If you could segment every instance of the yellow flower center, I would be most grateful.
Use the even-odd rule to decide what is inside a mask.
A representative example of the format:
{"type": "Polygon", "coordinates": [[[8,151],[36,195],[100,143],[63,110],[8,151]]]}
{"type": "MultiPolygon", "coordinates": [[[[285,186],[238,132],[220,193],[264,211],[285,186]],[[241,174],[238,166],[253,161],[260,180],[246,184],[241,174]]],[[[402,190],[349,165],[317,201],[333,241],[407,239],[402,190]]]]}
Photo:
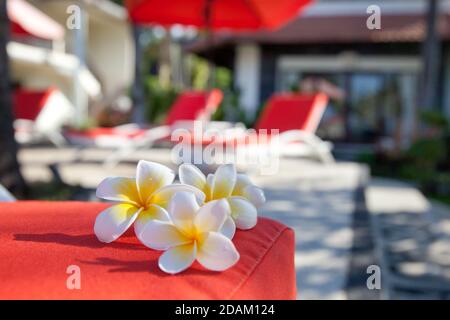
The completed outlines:
{"type": "Polygon", "coordinates": [[[184,230],[183,233],[186,237],[192,240],[192,242],[197,242],[198,245],[201,245],[205,238],[205,233],[194,226],[188,230],[184,230]]]}

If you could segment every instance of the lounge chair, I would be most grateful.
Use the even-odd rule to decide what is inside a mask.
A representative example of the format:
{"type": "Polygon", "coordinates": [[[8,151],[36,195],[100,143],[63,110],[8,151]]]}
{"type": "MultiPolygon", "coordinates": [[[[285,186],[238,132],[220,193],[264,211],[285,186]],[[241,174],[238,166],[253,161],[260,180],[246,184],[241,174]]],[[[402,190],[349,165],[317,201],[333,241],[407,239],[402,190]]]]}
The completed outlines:
{"type": "MultiPolygon", "coordinates": [[[[191,136],[188,132],[185,136],[178,137],[174,140],[190,145],[203,148],[207,145],[220,144],[233,147],[233,152],[237,150],[247,152],[247,154],[254,155],[259,152],[272,153],[272,156],[301,157],[313,157],[325,163],[335,162],[331,152],[332,145],[328,142],[322,141],[315,133],[327,105],[328,98],[325,94],[305,95],[283,93],[274,95],[269,100],[261,115],[257,121],[253,132],[249,132],[244,126],[239,126],[226,130],[218,136],[210,135],[208,138],[208,131],[200,137],[191,136]],[[279,130],[279,135],[271,134],[271,130],[279,130]],[[261,136],[266,133],[266,137],[261,136]]],[[[183,162],[189,162],[181,156],[183,162]]]]}
{"type": "Polygon", "coordinates": [[[269,101],[266,107],[263,111],[255,127],[257,131],[264,129],[269,130],[274,129],[278,129],[280,133],[281,155],[288,156],[313,156],[324,162],[334,162],[334,158],[331,154],[332,145],[328,142],[323,141],[318,137],[315,134],[325,110],[328,102],[328,97],[324,94],[309,95],[291,94],[275,94],[269,101]]]}
{"type": "Polygon", "coordinates": [[[65,131],[65,136],[72,144],[84,146],[94,146],[104,148],[112,148],[116,149],[105,161],[106,165],[111,167],[117,164],[125,157],[131,153],[141,148],[150,148],[155,142],[162,141],[169,137],[173,130],[180,127],[191,128],[193,121],[203,121],[207,122],[220,104],[223,98],[223,94],[219,89],[215,89],[210,92],[198,91],[185,92],[180,95],[171,107],[163,125],[147,128],[142,128],[134,124],[129,124],[111,128],[94,128],[82,131],[78,130],[65,131]]]}
{"type": "Polygon", "coordinates": [[[66,142],[62,134],[63,127],[72,121],[74,114],[74,107],[61,91],[56,88],[51,87],[45,90],[29,90],[20,88],[14,91],[13,100],[13,108],[15,119],[14,123],[16,140],[20,143],[33,143],[48,140],[57,146],[64,145],[66,142]]]}

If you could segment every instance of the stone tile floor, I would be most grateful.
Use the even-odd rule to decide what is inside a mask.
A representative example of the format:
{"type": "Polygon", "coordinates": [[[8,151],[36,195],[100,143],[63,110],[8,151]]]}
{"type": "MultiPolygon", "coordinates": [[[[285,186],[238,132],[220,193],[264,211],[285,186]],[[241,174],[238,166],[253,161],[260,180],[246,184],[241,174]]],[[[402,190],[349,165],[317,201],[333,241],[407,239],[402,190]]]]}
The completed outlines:
{"type": "Polygon", "coordinates": [[[383,286],[382,297],[388,299],[450,299],[450,211],[448,207],[436,202],[429,202],[421,193],[411,186],[395,181],[384,179],[373,179],[367,190],[368,206],[371,213],[377,256],[382,268],[382,280],[383,286]]]}

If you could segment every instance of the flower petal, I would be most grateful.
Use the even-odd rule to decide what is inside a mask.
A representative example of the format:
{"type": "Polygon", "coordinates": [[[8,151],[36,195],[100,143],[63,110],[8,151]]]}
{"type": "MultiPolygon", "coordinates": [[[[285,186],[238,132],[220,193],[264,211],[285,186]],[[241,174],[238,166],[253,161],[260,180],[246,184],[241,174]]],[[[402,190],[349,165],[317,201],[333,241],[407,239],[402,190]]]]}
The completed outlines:
{"type": "Polygon", "coordinates": [[[167,209],[170,201],[173,195],[178,192],[190,192],[195,194],[198,203],[201,204],[205,201],[205,194],[200,190],[194,187],[188,185],[182,184],[174,184],[172,185],[166,186],[156,191],[152,196],[149,201],[149,203],[155,204],[166,209],[167,209]]]}
{"type": "Polygon", "coordinates": [[[249,200],[257,208],[261,206],[265,203],[265,196],[263,190],[254,185],[253,184],[248,176],[244,174],[238,174],[236,182],[234,189],[232,193],[233,196],[240,196],[245,198],[249,200]]]}
{"type": "Polygon", "coordinates": [[[228,197],[232,194],[236,181],[236,169],[234,164],[227,164],[219,166],[214,175],[213,183],[212,188],[212,199],[219,199],[228,197]]]}
{"type": "Polygon", "coordinates": [[[192,240],[186,237],[171,223],[166,221],[154,220],[149,220],[142,229],[140,233],[139,240],[146,246],[153,249],[158,250],[165,250],[169,248],[185,244],[192,242],[192,240]]]}
{"type": "Polygon", "coordinates": [[[218,271],[222,271],[227,269],[231,267],[236,264],[240,257],[239,253],[230,239],[219,233],[215,232],[209,232],[206,236],[202,243],[198,245],[197,260],[201,265],[210,270],[218,271]]]}
{"type": "Polygon", "coordinates": [[[121,236],[133,223],[139,215],[140,209],[130,204],[119,204],[108,208],[100,213],[97,217],[94,226],[94,232],[98,239],[102,242],[109,243],[115,240],[121,236]]]}
{"type": "Polygon", "coordinates": [[[194,221],[194,224],[197,230],[201,232],[208,232],[212,231],[216,232],[221,229],[225,221],[230,215],[231,211],[228,202],[224,199],[219,200],[211,201],[204,205],[199,209],[194,221]]]}
{"type": "Polygon", "coordinates": [[[242,196],[246,198],[257,208],[261,207],[265,202],[266,200],[263,190],[253,185],[248,185],[250,186],[245,187],[243,191],[242,196]]]}
{"type": "Polygon", "coordinates": [[[171,274],[175,274],[183,271],[190,267],[196,258],[197,252],[197,248],[195,242],[189,244],[178,246],[170,249],[165,252],[160,256],[158,264],[161,270],[167,273],[171,274]]]}
{"type": "Polygon", "coordinates": [[[151,205],[145,210],[141,211],[139,215],[134,224],[134,228],[136,236],[140,241],[140,233],[141,235],[143,229],[148,222],[152,220],[169,221],[170,221],[170,218],[168,212],[164,209],[156,205],[151,205]]]}
{"type": "Polygon", "coordinates": [[[247,230],[252,228],[256,225],[257,221],[257,211],[253,204],[245,199],[240,197],[231,197],[227,199],[231,209],[231,215],[235,222],[238,229],[247,230]]]}
{"type": "Polygon", "coordinates": [[[132,204],[139,204],[140,200],[139,194],[136,186],[136,182],[135,178],[115,177],[110,177],[103,180],[98,186],[96,192],[97,197],[107,200],[125,202],[132,204]]]}
{"type": "Polygon", "coordinates": [[[222,227],[219,232],[225,236],[230,239],[233,239],[234,236],[236,231],[236,225],[234,221],[230,215],[225,221],[222,227]]]}
{"type": "Polygon", "coordinates": [[[238,196],[242,196],[243,192],[244,192],[244,188],[248,186],[253,185],[252,181],[250,179],[247,175],[243,174],[237,174],[236,182],[233,190],[232,195],[238,196]]]}
{"type": "Polygon", "coordinates": [[[136,177],[137,187],[143,203],[147,203],[147,201],[154,192],[159,189],[172,183],[175,177],[174,172],[169,168],[160,164],[152,162],[141,160],[137,166],[137,173],[136,177]]]}
{"type": "Polygon", "coordinates": [[[193,186],[203,191],[206,184],[206,178],[204,174],[195,166],[191,164],[182,164],[179,168],[179,178],[181,183],[193,186]]]}
{"type": "Polygon", "coordinates": [[[194,193],[183,191],[174,194],[170,201],[168,209],[171,221],[182,231],[188,234],[193,231],[193,222],[199,208],[196,198],[194,193]]]}
{"type": "Polygon", "coordinates": [[[214,174],[208,174],[206,180],[206,184],[203,190],[206,196],[206,200],[204,201],[210,201],[212,196],[212,187],[214,180],[214,174]]]}

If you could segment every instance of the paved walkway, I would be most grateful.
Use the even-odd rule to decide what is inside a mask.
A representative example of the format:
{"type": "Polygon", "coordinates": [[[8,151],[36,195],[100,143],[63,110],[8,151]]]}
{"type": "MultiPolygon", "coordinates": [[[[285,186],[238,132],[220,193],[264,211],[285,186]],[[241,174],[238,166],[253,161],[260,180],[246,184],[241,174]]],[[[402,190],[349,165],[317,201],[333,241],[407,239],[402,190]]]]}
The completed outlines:
{"type": "Polygon", "coordinates": [[[262,211],[262,215],[277,219],[293,228],[296,233],[296,258],[298,299],[347,299],[348,276],[350,272],[352,248],[354,243],[353,220],[353,214],[356,210],[355,193],[362,182],[361,178],[364,173],[363,168],[354,164],[345,163],[328,166],[303,161],[285,161],[281,173],[272,177],[260,177],[255,179],[259,184],[264,186],[267,197],[269,201],[262,211]]]}
{"type": "Polygon", "coordinates": [[[380,263],[383,287],[382,298],[391,299],[450,299],[450,208],[436,202],[430,202],[415,188],[407,184],[387,179],[372,179],[370,184],[366,191],[367,204],[372,220],[372,228],[376,245],[377,259],[380,263]]]}

